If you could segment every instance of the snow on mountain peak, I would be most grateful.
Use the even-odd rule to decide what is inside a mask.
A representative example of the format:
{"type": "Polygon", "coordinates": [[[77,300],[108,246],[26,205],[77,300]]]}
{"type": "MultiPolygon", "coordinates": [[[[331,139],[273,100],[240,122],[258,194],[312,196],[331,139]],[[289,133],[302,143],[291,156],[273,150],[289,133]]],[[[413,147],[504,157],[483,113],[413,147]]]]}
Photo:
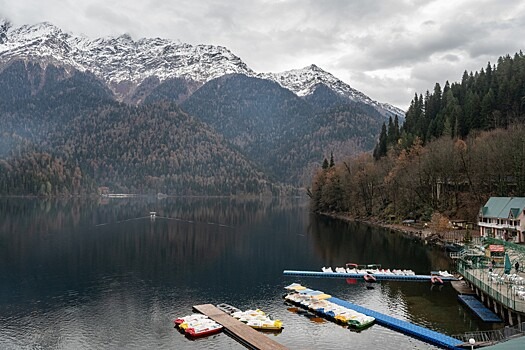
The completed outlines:
{"type": "Polygon", "coordinates": [[[313,93],[318,84],[322,84],[353,101],[359,101],[373,106],[385,116],[396,114],[401,116],[405,113],[397,107],[375,101],[314,64],[302,68],[279,73],[266,73],[256,74],[244,62],[225,47],[209,45],[193,45],[172,40],[159,38],[142,38],[136,41],[128,34],[123,34],[117,37],[105,37],[92,40],[84,36],[78,36],[64,32],[59,28],[47,22],[13,28],[8,20],[0,18],[0,65],[16,58],[28,59],[35,58],[45,64],[52,62],[73,67],[81,71],[89,71],[105,81],[119,97],[123,97],[126,91],[122,91],[123,81],[128,87],[132,85],[137,86],[148,77],[156,76],[160,81],[170,78],[186,78],[203,84],[212,79],[228,74],[237,73],[271,80],[290,90],[299,96],[306,96],[313,93]]]}
{"type": "Polygon", "coordinates": [[[12,26],[10,21],[6,18],[0,17],[0,31],[2,30],[6,30],[12,26]]]}
{"type": "Polygon", "coordinates": [[[7,42],[7,33],[10,27],[11,27],[11,23],[6,19],[4,18],[0,18],[0,44],[3,44],[6,40],[7,42]]]}
{"type": "Polygon", "coordinates": [[[313,89],[317,84],[322,83],[330,87],[338,85],[338,82],[345,84],[344,83],[329,73],[323,70],[314,64],[308,66],[301,69],[295,69],[279,73],[263,73],[258,76],[275,81],[283,87],[288,89],[300,96],[306,96],[313,92],[313,89]]]}
{"type": "Polygon", "coordinates": [[[394,106],[388,104],[375,101],[361,92],[352,88],[352,87],[314,64],[312,64],[301,69],[295,69],[279,73],[263,73],[258,75],[262,78],[272,80],[278,83],[283,87],[289,89],[299,96],[306,96],[313,93],[318,84],[323,84],[343,96],[355,102],[362,102],[371,105],[382,114],[386,116],[397,115],[401,117],[404,116],[404,111],[394,106]]]}
{"type": "Polygon", "coordinates": [[[208,45],[192,45],[166,39],[155,38],[151,39],[143,38],[136,41],[128,34],[124,34],[117,37],[108,37],[91,40],[85,37],[66,34],[52,24],[46,22],[33,25],[25,25],[10,29],[3,41],[0,41],[0,63],[8,61],[13,58],[37,58],[65,63],[82,71],[89,71],[112,85],[116,85],[123,81],[128,81],[138,84],[149,76],[156,76],[161,80],[173,77],[185,77],[202,83],[225,74],[236,73],[251,75],[256,75],[242,60],[224,47],[208,45]]]}

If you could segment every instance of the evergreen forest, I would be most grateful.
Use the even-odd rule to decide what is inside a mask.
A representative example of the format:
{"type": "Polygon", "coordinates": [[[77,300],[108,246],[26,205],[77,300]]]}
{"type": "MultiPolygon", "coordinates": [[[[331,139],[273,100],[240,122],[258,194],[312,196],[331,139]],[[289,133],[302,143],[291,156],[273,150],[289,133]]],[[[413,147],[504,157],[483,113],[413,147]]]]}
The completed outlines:
{"type": "Polygon", "coordinates": [[[475,221],[480,207],[490,196],[525,196],[525,56],[521,52],[499,58],[497,64],[487,64],[486,68],[474,73],[465,72],[460,82],[452,83],[446,82],[443,88],[437,82],[432,92],[415,95],[406,114],[405,124],[401,125],[397,119],[391,119],[382,126],[378,141],[372,154],[364,154],[340,161],[325,162],[315,175],[309,193],[314,211],[345,213],[354,217],[413,219],[429,220],[434,212],[440,212],[450,217],[475,221]]]}
{"type": "Polygon", "coordinates": [[[237,74],[226,75],[202,84],[184,79],[168,79],[161,82],[155,77],[148,78],[136,87],[129,100],[119,101],[105,83],[92,74],[57,65],[28,60],[13,60],[0,69],[0,195],[74,196],[104,193],[158,194],[196,196],[261,196],[303,193],[324,153],[332,151],[339,157],[369,151],[373,146],[385,117],[370,105],[345,99],[321,83],[308,98],[301,98],[273,81],[237,74]]]}

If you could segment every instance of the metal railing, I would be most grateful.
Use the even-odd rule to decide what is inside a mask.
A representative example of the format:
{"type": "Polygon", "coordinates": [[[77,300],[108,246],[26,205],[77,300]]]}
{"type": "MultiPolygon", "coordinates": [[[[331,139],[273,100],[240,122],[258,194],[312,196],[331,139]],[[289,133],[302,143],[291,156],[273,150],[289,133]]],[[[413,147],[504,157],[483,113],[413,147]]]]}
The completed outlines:
{"type": "Polygon", "coordinates": [[[493,223],[482,222],[478,222],[478,226],[483,227],[493,228],[500,229],[514,229],[518,230],[520,227],[520,225],[513,225],[506,223],[501,224],[493,223]]]}
{"type": "Polygon", "coordinates": [[[512,285],[504,282],[495,282],[490,279],[483,266],[466,266],[465,262],[458,264],[458,272],[479,289],[506,307],[525,314],[525,301],[518,298],[512,290],[512,285]]]}
{"type": "Polygon", "coordinates": [[[513,327],[507,326],[503,328],[498,330],[482,331],[468,332],[463,334],[455,335],[453,337],[467,343],[470,339],[474,339],[477,343],[483,342],[488,343],[492,343],[505,341],[513,338],[525,335],[525,322],[513,327]]]}

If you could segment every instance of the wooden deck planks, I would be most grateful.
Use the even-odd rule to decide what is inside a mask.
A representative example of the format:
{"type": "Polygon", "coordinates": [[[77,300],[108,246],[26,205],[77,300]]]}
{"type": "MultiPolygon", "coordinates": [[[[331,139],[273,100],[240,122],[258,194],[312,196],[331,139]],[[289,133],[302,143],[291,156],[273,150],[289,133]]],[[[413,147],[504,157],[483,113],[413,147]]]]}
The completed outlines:
{"type": "Polygon", "coordinates": [[[194,310],[205,315],[224,326],[224,331],[250,349],[265,350],[283,350],[288,349],[282,345],[234,318],[220,310],[212,304],[203,304],[201,305],[192,306],[194,310]]]}
{"type": "Polygon", "coordinates": [[[476,293],[464,282],[466,281],[452,281],[451,284],[452,286],[458,293],[463,294],[470,295],[476,293]]]}

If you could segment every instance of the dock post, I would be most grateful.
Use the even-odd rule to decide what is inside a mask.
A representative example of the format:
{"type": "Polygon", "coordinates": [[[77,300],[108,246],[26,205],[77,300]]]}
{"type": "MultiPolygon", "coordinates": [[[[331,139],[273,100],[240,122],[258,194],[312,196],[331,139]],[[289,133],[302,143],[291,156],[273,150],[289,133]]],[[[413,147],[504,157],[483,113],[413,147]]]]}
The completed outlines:
{"type": "Polygon", "coordinates": [[[514,324],[512,316],[512,312],[510,308],[508,308],[508,311],[509,323],[512,327],[514,324]]]}

